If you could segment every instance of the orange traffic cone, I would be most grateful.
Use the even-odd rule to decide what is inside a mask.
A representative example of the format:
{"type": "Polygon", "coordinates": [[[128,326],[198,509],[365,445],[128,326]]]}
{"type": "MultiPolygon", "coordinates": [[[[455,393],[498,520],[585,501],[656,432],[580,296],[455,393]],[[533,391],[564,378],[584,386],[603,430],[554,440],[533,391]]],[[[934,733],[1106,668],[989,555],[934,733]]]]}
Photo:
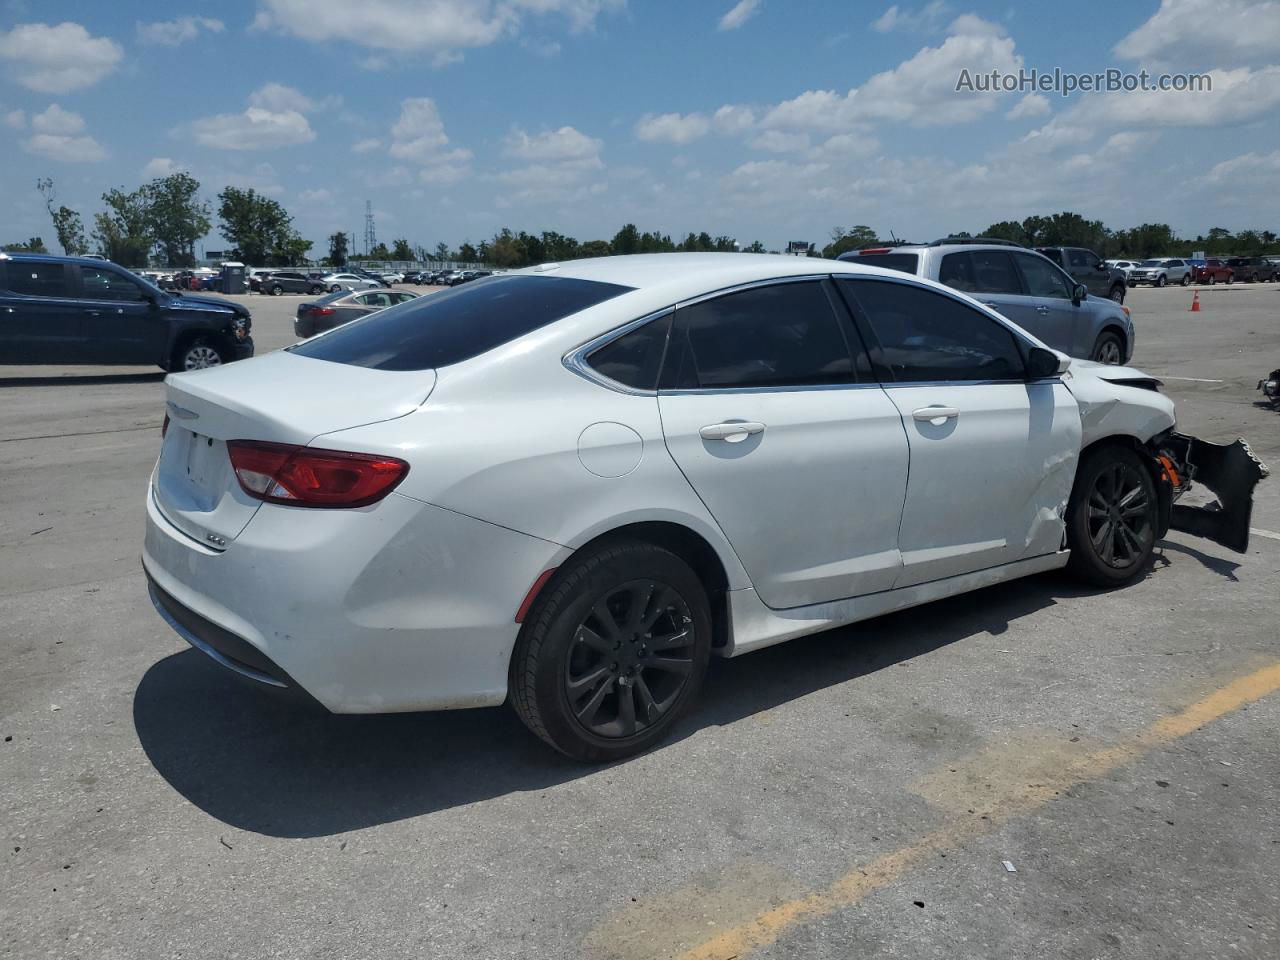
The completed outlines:
{"type": "Polygon", "coordinates": [[[1199,300],[1198,291],[1195,291],[1193,295],[1193,301],[1189,312],[1200,312],[1201,309],[1199,300]]]}

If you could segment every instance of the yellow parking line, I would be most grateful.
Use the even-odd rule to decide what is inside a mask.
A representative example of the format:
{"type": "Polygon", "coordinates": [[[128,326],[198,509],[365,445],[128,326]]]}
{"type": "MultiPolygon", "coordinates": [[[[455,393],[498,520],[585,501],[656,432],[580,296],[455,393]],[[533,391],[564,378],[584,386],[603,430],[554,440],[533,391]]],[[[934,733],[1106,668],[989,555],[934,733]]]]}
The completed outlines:
{"type": "Polygon", "coordinates": [[[1089,780],[1095,780],[1153,750],[1187,736],[1208,723],[1280,689],[1280,662],[1243,676],[1179,712],[1161,718],[1125,742],[1089,753],[1064,765],[1060,775],[1028,791],[1005,799],[988,813],[988,818],[955,819],[913,843],[851,870],[824,889],[781,904],[723,932],[680,955],[678,960],[730,960],[777,941],[790,928],[846,909],[939,852],[954,849],[1015,816],[1039,808],[1063,790],[1089,780]]]}

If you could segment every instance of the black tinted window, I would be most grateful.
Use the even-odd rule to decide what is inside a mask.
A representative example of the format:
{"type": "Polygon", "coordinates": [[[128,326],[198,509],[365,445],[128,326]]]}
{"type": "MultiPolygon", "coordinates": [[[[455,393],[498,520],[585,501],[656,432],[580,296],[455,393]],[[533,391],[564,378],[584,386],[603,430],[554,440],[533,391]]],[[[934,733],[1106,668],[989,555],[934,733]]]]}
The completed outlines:
{"type": "Polygon", "coordinates": [[[28,296],[53,297],[57,298],[70,296],[65,277],[64,264],[56,262],[46,262],[10,260],[5,264],[7,276],[7,288],[16,293],[28,296]]]}
{"type": "Polygon", "coordinates": [[[1044,248],[1039,250],[1039,252],[1057,264],[1062,265],[1062,253],[1060,250],[1053,248],[1044,248]]]}
{"type": "Polygon", "coordinates": [[[974,250],[969,255],[974,268],[975,292],[984,293],[1019,295],[1023,293],[1022,286],[1009,253],[1003,251],[985,250],[974,250]]]}
{"type": "Polygon", "coordinates": [[[1092,254],[1085,250],[1072,249],[1068,251],[1070,266],[1078,268],[1093,268],[1097,262],[1097,258],[1092,254]]]}
{"type": "Polygon", "coordinates": [[[853,255],[842,255],[839,259],[860,264],[894,270],[915,275],[918,270],[918,255],[913,253],[885,253],[883,254],[853,255]]]}
{"type": "Polygon", "coordinates": [[[323,337],[289,348],[298,354],[324,360],[386,370],[419,370],[445,366],[467,360],[548,324],[628,291],[630,287],[575,279],[528,275],[488,278],[449,291],[426,296],[350,323],[323,337]]]}
{"type": "Polygon", "coordinates": [[[1044,258],[1029,254],[1017,254],[1017,262],[1025,280],[1028,296],[1071,299],[1071,288],[1063,274],[1044,258]]]}
{"type": "Polygon", "coordinates": [[[612,341],[588,355],[586,363],[601,375],[632,388],[648,390],[655,390],[671,319],[669,314],[644,325],[612,341]]]}
{"type": "Polygon", "coordinates": [[[898,382],[1023,379],[1024,365],[1013,334],[991,318],[945,295],[909,284],[866,281],[842,281],[842,289],[851,293],[878,342],[879,360],[898,382]]]}
{"type": "Polygon", "coordinates": [[[705,301],[677,311],[673,343],[663,373],[663,387],[727,388],[769,386],[797,386],[854,382],[855,378],[849,348],[821,284],[815,280],[759,287],[705,301]]]}

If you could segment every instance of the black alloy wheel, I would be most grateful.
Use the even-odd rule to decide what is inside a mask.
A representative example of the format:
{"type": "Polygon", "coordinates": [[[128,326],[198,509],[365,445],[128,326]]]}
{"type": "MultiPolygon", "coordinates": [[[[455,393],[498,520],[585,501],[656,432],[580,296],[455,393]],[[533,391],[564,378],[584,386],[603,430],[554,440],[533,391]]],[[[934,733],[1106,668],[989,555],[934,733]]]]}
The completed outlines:
{"type": "Polygon", "coordinates": [[[1086,455],[1078,471],[1067,514],[1068,543],[1071,549],[1070,568],[1079,577],[1097,586],[1119,586],[1137,579],[1145,570],[1155,545],[1157,517],[1157,492],[1151,471],[1134,451],[1118,446],[1107,446],[1086,455]]]}
{"type": "Polygon", "coordinates": [[[576,630],[565,662],[565,694],[574,717],[589,733],[605,738],[629,738],[657,723],[680,698],[691,677],[694,665],[694,626],[688,605],[671,586],[648,579],[626,582],[598,599],[576,630]]]}

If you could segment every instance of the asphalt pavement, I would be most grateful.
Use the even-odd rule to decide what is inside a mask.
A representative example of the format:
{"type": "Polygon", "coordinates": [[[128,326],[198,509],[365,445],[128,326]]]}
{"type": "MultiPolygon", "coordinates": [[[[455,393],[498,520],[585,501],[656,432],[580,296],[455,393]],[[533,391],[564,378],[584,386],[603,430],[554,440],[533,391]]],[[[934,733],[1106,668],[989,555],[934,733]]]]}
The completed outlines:
{"type": "MultiPolygon", "coordinates": [[[[608,768],[582,767],[550,752],[505,709],[393,716],[332,717],[263,697],[188,648],[151,610],[139,564],[145,484],[159,446],[164,375],[152,369],[0,367],[0,957],[130,958],[734,958],[1274,958],[1280,955],[1280,617],[1280,486],[1274,477],[1258,487],[1251,549],[1243,556],[1175,532],[1162,544],[1150,575],[1121,592],[1084,591],[1060,574],[1039,576],[714,664],[699,706],[660,749],[608,768]]],[[[1185,288],[1130,292],[1138,332],[1136,365],[1164,379],[1185,431],[1221,441],[1244,435],[1269,465],[1280,465],[1280,413],[1257,406],[1256,380],[1280,365],[1280,287],[1269,284],[1202,289],[1198,314],[1185,288]]],[[[296,297],[248,297],[259,353],[288,344],[296,297]]]]}

